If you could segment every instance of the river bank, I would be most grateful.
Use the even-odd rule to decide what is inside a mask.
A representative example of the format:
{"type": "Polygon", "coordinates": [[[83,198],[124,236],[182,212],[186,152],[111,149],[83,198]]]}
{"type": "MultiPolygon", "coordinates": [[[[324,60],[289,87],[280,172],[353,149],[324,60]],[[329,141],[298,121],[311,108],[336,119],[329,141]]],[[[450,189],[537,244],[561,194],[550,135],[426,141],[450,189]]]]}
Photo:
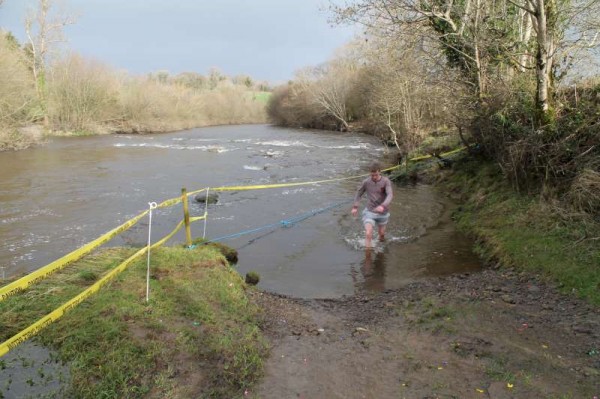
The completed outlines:
{"type": "MultiPolygon", "coordinates": [[[[428,178],[461,204],[453,215],[459,225],[478,239],[477,249],[488,265],[482,272],[461,272],[445,277],[424,277],[398,288],[371,291],[367,285],[356,284],[354,293],[335,299],[305,299],[272,294],[248,287],[216,248],[194,251],[168,247],[157,252],[151,280],[151,296],[161,300],[145,306],[145,262],[140,261],[116,280],[40,334],[38,341],[54,351],[49,358],[62,362],[71,371],[56,388],[56,398],[67,392],[78,397],[105,397],[322,398],[548,398],[559,399],[594,398],[600,391],[600,314],[593,290],[593,263],[598,255],[593,224],[557,222],[557,215],[540,206],[540,201],[508,192],[494,170],[484,165],[455,162],[452,170],[437,171],[428,178]],[[587,236],[576,235],[583,227],[587,236]]],[[[2,320],[3,339],[27,325],[25,310],[36,307],[33,321],[91,283],[128,254],[129,249],[111,249],[98,258],[83,261],[11,302],[0,303],[9,313],[2,320]]],[[[0,393],[7,398],[48,393],[49,374],[26,353],[20,353],[10,362],[2,359],[0,393]],[[17,391],[15,375],[29,375],[19,385],[29,391],[17,391]]],[[[407,194],[398,189],[397,203],[407,194]]],[[[309,284],[304,277],[297,284],[309,284]]],[[[424,236],[435,235],[435,228],[424,236]]]]}
{"type": "Polygon", "coordinates": [[[433,177],[439,187],[460,204],[453,216],[458,226],[477,241],[475,250],[487,264],[516,268],[521,271],[537,274],[559,287],[563,293],[580,297],[595,306],[600,306],[600,244],[600,222],[594,215],[577,210],[555,200],[546,200],[541,193],[531,194],[515,192],[503,176],[498,166],[491,163],[465,158],[456,162],[451,170],[442,170],[433,177]]]}
{"type": "Polygon", "coordinates": [[[130,75],[76,54],[66,54],[55,59],[43,67],[43,84],[32,74],[25,61],[30,55],[17,43],[12,35],[0,31],[0,53],[3,61],[0,65],[0,76],[4,77],[0,94],[0,151],[24,149],[44,141],[42,136],[69,135],[84,135],[118,133],[147,133],[175,131],[197,127],[233,124],[266,123],[265,107],[270,95],[268,84],[256,82],[250,77],[229,77],[214,69],[206,76],[193,72],[171,75],[163,71],[140,76],[130,75]]]}

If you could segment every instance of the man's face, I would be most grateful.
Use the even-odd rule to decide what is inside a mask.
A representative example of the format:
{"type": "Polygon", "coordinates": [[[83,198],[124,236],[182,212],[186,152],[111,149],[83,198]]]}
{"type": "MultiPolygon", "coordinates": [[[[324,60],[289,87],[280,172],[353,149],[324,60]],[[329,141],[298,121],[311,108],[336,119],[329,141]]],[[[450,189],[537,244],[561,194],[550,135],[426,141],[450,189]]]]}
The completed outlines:
{"type": "Polygon", "coordinates": [[[381,177],[381,175],[380,171],[370,171],[371,179],[376,182],[377,180],[378,182],[381,177]]]}

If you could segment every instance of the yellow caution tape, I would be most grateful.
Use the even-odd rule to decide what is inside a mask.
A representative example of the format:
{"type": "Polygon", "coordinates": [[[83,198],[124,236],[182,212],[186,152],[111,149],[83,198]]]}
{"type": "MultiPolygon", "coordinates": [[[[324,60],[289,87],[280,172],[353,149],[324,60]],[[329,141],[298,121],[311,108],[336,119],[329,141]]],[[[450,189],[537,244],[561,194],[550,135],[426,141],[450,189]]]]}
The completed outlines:
{"type": "Polygon", "coordinates": [[[464,150],[468,148],[465,146],[463,146],[451,151],[441,154],[442,157],[445,156],[453,154],[464,150]]]}
{"type": "MultiPolygon", "coordinates": [[[[441,154],[440,153],[440,157],[448,156],[449,155],[462,151],[468,147],[463,146],[463,147],[458,148],[448,152],[441,154]]],[[[423,155],[425,156],[421,156],[410,158],[409,161],[416,161],[425,159],[432,158],[432,155],[423,155]]]]}
{"type": "MultiPolygon", "coordinates": [[[[359,175],[341,178],[314,181],[291,183],[287,183],[263,185],[234,186],[227,186],[210,188],[211,190],[216,191],[238,191],[262,189],[279,188],[291,187],[296,186],[317,184],[333,182],[338,181],[348,180],[370,176],[370,174],[363,174],[359,175]]],[[[188,196],[194,195],[206,190],[208,188],[203,188],[189,193],[188,192],[188,196]]],[[[384,172],[391,171],[400,167],[400,164],[392,167],[381,170],[384,172]]],[[[168,201],[172,201],[177,200],[175,197],[174,199],[168,201]]]]}
{"type": "Polygon", "coordinates": [[[197,194],[203,191],[208,190],[208,188],[203,188],[201,189],[200,189],[190,192],[186,195],[188,195],[189,198],[189,196],[197,194]]]}
{"type": "Polygon", "coordinates": [[[174,205],[182,201],[182,198],[180,197],[176,197],[178,198],[174,198],[166,200],[157,205],[158,208],[162,208],[174,205]]]}
{"type": "Polygon", "coordinates": [[[96,239],[53,262],[7,285],[0,288],[0,301],[1,301],[24,290],[31,285],[53,273],[65,267],[71,263],[81,258],[93,250],[111,239],[118,234],[128,229],[149,212],[145,211],[96,239]]]}
{"type": "MultiPolygon", "coordinates": [[[[94,293],[117,275],[123,271],[137,258],[143,255],[149,248],[145,247],[135,253],[87,289],[61,306],[18,333],[0,345],[0,357],[37,334],[43,329],[63,316],[94,293]]],[[[163,244],[177,233],[184,224],[184,221],[180,221],[173,231],[159,241],[151,245],[150,250],[163,244]]]]}
{"type": "MultiPolygon", "coordinates": [[[[364,175],[359,175],[341,178],[330,179],[306,182],[288,183],[261,185],[237,186],[227,186],[211,188],[211,190],[216,191],[233,191],[252,190],[259,189],[280,188],[307,185],[326,183],[337,181],[349,180],[359,178],[363,178],[371,175],[369,174],[362,174],[364,175]]],[[[400,167],[399,165],[382,170],[382,172],[390,171],[396,169],[400,167]]]]}
{"type": "Polygon", "coordinates": [[[203,220],[206,219],[207,215],[206,211],[205,214],[202,216],[195,217],[191,217],[189,220],[190,222],[194,222],[199,220],[203,220]]]}
{"type": "Polygon", "coordinates": [[[432,155],[423,155],[425,156],[421,156],[410,158],[409,161],[416,161],[425,159],[432,158],[432,155]]]}

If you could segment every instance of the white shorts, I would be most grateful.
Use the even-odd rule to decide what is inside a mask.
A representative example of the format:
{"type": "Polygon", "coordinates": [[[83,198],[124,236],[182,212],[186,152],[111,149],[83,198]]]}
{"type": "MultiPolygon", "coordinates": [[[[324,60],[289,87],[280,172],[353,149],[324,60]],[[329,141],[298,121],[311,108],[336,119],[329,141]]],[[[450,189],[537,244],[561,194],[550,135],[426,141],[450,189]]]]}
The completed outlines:
{"type": "Polygon", "coordinates": [[[362,213],[362,218],[363,224],[372,224],[373,226],[386,225],[388,222],[390,216],[389,212],[383,214],[372,212],[365,208],[362,213]]]}

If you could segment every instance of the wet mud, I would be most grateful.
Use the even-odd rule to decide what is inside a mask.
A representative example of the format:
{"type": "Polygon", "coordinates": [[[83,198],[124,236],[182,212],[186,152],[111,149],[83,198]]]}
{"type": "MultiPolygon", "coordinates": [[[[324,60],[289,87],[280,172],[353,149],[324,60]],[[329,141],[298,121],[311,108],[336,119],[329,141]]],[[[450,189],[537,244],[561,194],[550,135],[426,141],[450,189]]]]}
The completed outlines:
{"type": "Polygon", "coordinates": [[[258,292],[253,297],[263,309],[263,327],[273,343],[264,379],[248,396],[258,398],[494,398],[596,398],[600,392],[600,311],[572,296],[560,293],[557,289],[538,278],[511,270],[489,268],[481,272],[422,279],[399,288],[377,293],[366,291],[350,297],[330,300],[304,300],[258,292]]]}

